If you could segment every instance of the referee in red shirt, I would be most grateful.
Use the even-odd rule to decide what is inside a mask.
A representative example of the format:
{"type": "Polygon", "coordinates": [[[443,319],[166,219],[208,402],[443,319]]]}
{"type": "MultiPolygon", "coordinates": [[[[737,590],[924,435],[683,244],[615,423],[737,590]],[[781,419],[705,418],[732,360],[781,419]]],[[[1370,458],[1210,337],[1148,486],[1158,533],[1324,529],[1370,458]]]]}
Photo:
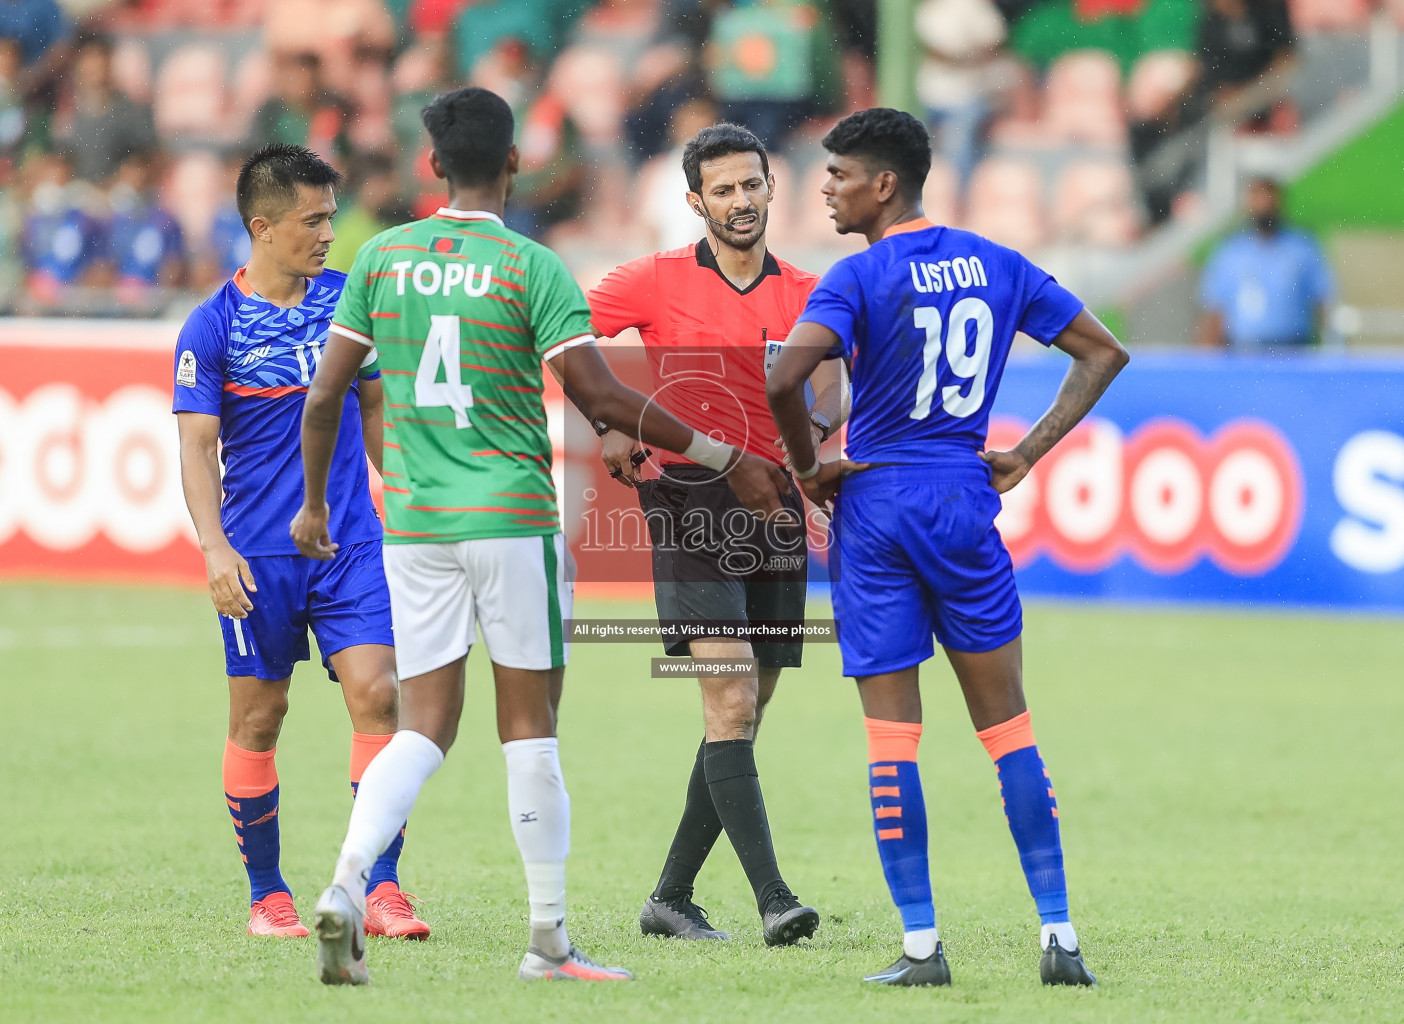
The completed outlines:
{"type": "MultiPolygon", "coordinates": [[[[808,544],[800,489],[793,485],[785,501],[793,523],[763,522],[746,512],[720,475],[668,452],[661,456],[662,478],[641,481],[632,458],[640,446],[621,432],[604,433],[603,458],[614,479],[637,488],[653,546],[652,566],[660,625],[674,630],[666,654],[711,659],[756,659],[757,672],[723,677],[701,675],[705,731],[687,790],[685,807],[657,887],[642,908],[642,932],[693,939],[725,938],[692,900],[694,879],[723,829],[727,833],[754,891],[767,945],[791,944],[814,933],[820,916],[789,892],[777,866],[754,757],[755,732],[783,668],[800,666],[802,639],[750,643],[736,632],[749,627],[793,628],[804,620],[808,544]]],[[[768,206],[775,189],[765,148],[753,132],[733,124],[720,124],[702,130],[683,150],[687,203],[706,224],[706,236],[693,246],[648,256],[615,269],[588,297],[597,334],[613,338],[632,326],[640,331],[653,373],[658,405],[716,437],[785,467],[785,455],[765,397],[765,375],[819,278],[779,261],[765,246],[768,206]]],[[[815,399],[811,417],[816,445],[840,426],[843,386],[839,361],[825,361],[810,380],[815,399]]]]}

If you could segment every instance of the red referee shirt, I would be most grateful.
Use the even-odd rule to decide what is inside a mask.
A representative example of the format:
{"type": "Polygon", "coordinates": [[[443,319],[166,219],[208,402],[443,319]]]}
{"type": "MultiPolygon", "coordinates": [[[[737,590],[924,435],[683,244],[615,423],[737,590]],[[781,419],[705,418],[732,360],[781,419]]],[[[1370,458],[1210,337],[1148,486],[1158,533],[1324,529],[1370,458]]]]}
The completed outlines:
{"type": "MultiPolygon", "coordinates": [[[[614,270],[588,296],[595,332],[611,338],[631,327],[639,329],[653,372],[657,404],[688,424],[756,455],[783,465],[783,454],[775,444],[778,434],[765,397],[767,342],[784,342],[819,278],[766,254],[761,274],[746,290],[736,288],[720,270],[706,239],[695,245],[637,259],[614,270]]],[[[685,464],[689,461],[673,453],[661,453],[663,464],[685,464]]]]}

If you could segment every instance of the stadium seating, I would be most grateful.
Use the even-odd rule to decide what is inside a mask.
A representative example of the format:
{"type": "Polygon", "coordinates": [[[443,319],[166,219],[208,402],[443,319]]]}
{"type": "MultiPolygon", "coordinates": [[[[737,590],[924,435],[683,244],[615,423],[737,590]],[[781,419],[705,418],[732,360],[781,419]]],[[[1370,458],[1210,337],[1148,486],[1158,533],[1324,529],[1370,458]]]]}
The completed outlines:
{"type": "Polygon", "coordinates": [[[1135,63],[1128,77],[1126,89],[1126,104],[1128,115],[1132,120],[1144,120],[1152,118],[1164,112],[1171,101],[1188,87],[1195,75],[1195,60],[1188,52],[1176,50],[1163,50],[1146,54],[1135,63]]]}
{"type": "Polygon", "coordinates": [[[218,159],[211,152],[195,152],[180,158],[172,169],[163,189],[164,204],[176,217],[191,246],[198,246],[208,237],[211,224],[221,204],[225,201],[224,186],[224,171],[218,159]]]}
{"type": "Polygon", "coordinates": [[[149,51],[140,38],[133,36],[123,36],[115,41],[112,62],[112,72],[115,85],[126,95],[138,103],[149,103],[152,96],[152,69],[149,51]]]}
{"type": "Polygon", "coordinates": [[[1288,0],[1293,26],[1299,33],[1351,31],[1358,32],[1368,28],[1372,12],[1370,0],[1288,0]]]}
{"type": "Polygon", "coordinates": [[[1086,50],[1065,54],[1053,65],[1048,74],[1044,92],[1044,124],[1049,136],[1061,142],[1077,142],[1106,145],[1123,143],[1126,134],[1120,90],[1120,73],[1115,59],[1105,51],[1086,50]]]}
{"type": "Polygon", "coordinates": [[[1000,243],[1025,252],[1043,243],[1046,234],[1042,197],[1042,181],[1037,167],[1027,160],[1005,157],[991,157],[982,162],[973,173],[968,191],[966,228],[1000,243]]]}
{"type": "Polygon", "coordinates": [[[226,60],[219,47],[209,43],[193,43],[176,50],[162,64],[157,79],[153,113],[158,134],[169,141],[219,139],[224,133],[226,60]]]}
{"type": "Polygon", "coordinates": [[[923,209],[928,219],[937,224],[959,226],[959,184],[955,169],[946,161],[937,158],[933,163],[924,186],[922,197],[923,209]]]}
{"type": "Polygon", "coordinates": [[[1124,162],[1108,159],[1090,159],[1072,162],[1060,174],[1055,187],[1051,212],[1055,230],[1059,241],[1107,247],[1127,245],[1135,239],[1139,227],[1132,174],[1124,162]]]}
{"type": "Polygon", "coordinates": [[[587,141],[597,147],[607,147],[619,141],[625,104],[625,77],[622,63],[616,54],[598,47],[574,46],[563,51],[556,60],[549,79],[549,86],[564,102],[572,118],[587,141]]]}

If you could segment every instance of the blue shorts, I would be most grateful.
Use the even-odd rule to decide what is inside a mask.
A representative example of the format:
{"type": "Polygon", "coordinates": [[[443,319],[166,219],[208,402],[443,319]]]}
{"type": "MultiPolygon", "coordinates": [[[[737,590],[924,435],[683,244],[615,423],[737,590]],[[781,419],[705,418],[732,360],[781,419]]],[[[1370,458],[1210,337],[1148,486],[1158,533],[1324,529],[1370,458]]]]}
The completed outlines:
{"type": "Polygon", "coordinates": [[[258,556],[247,558],[257,589],[248,595],[254,606],[245,619],[237,620],[219,616],[225,644],[227,673],[231,676],[252,676],[266,681],[289,678],[296,663],[311,658],[307,633],[310,625],[329,676],[336,681],[329,656],[350,647],[363,644],[394,645],[389,594],[382,561],[382,546],[379,540],[344,545],[330,561],[322,562],[299,555],[258,556]]]}
{"type": "Polygon", "coordinates": [[[933,637],[945,648],[972,653],[991,651],[1017,638],[1022,630],[1022,616],[1011,559],[993,523],[1002,506],[983,462],[880,466],[846,478],[835,506],[830,553],[832,595],[845,676],[860,677],[896,671],[916,665],[934,656],[933,637]]]}

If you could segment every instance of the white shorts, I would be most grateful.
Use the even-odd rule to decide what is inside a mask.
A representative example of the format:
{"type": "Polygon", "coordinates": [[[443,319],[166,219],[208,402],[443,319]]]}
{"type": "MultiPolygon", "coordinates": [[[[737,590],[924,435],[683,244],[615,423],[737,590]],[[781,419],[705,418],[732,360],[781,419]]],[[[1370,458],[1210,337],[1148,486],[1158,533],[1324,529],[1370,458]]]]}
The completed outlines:
{"type": "Polygon", "coordinates": [[[565,666],[569,652],[562,622],[573,614],[574,565],[561,533],[556,535],[478,539],[447,543],[384,544],[384,572],[389,586],[398,675],[403,679],[423,674],[466,655],[480,626],[491,661],[508,668],[543,670],[565,666]]]}

